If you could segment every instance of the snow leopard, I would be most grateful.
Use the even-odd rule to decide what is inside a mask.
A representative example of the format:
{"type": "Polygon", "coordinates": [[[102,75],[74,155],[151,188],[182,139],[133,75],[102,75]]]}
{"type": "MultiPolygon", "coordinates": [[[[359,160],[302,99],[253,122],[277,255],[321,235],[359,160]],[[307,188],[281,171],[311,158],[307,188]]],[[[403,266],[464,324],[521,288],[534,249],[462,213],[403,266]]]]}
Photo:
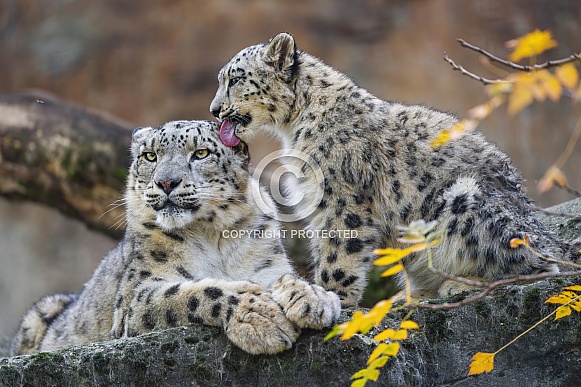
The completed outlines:
{"type": "MultiPolygon", "coordinates": [[[[307,229],[355,230],[358,236],[354,238],[312,238],[311,245],[315,282],[340,295],[343,307],[357,305],[366,286],[368,274],[375,258],[373,249],[385,247],[401,248],[409,246],[398,242],[398,226],[407,225],[416,220],[437,221],[439,230],[446,231],[443,241],[431,250],[434,267],[452,276],[491,281],[519,275],[558,271],[557,265],[541,258],[524,247],[510,248],[512,238],[530,238],[530,246],[547,258],[569,258],[575,253],[568,244],[549,231],[535,218],[531,200],[525,191],[520,173],[507,155],[478,132],[470,132],[439,147],[431,145],[442,130],[453,127],[459,120],[456,116],[427,107],[382,100],[356,84],[348,77],[312,55],[297,49],[295,40],[289,33],[280,33],[265,44],[254,45],[241,50],[219,71],[217,91],[209,109],[221,124],[219,137],[226,146],[236,146],[241,140],[249,142],[261,128],[281,139],[283,148],[301,151],[317,163],[325,178],[320,182],[302,159],[292,158],[289,164],[305,172],[305,177],[297,180],[292,189],[312,196],[316,186],[324,191],[317,209],[308,220],[307,229]]],[[[446,296],[466,290],[467,286],[430,271],[425,251],[411,254],[404,263],[412,295],[420,297],[446,296]]],[[[296,205],[296,211],[301,211],[308,199],[296,205]]]]}
{"type": "Polygon", "coordinates": [[[51,295],[40,300],[25,314],[11,345],[11,355],[28,354],[91,342],[139,335],[150,331],[191,324],[203,324],[221,327],[232,343],[251,354],[273,354],[292,347],[302,328],[322,329],[335,323],[342,308],[337,295],[317,285],[311,285],[297,275],[285,251],[275,214],[261,211],[252,199],[253,191],[264,191],[250,174],[248,147],[242,141],[235,147],[224,146],[219,140],[217,123],[208,121],[171,121],[159,127],[139,127],[133,131],[131,149],[132,159],[124,199],[126,207],[126,227],[124,239],[105,257],[80,293],[51,295]],[[244,238],[233,238],[234,231],[246,231],[244,238]]]}

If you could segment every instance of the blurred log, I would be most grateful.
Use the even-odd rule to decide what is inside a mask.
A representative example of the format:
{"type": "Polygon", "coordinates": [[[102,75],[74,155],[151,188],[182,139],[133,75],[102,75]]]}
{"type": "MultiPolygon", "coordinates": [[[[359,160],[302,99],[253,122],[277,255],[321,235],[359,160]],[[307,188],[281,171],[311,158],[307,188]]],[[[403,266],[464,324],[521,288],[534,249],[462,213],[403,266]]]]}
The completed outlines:
{"type": "Polygon", "coordinates": [[[119,239],[122,234],[122,227],[116,228],[112,226],[123,218],[123,206],[107,212],[111,204],[122,197],[129,160],[128,149],[131,139],[132,125],[108,115],[63,101],[51,95],[39,92],[28,92],[11,94],[0,94],[0,195],[12,199],[36,201],[58,209],[68,215],[84,222],[89,226],[119,239]]]}

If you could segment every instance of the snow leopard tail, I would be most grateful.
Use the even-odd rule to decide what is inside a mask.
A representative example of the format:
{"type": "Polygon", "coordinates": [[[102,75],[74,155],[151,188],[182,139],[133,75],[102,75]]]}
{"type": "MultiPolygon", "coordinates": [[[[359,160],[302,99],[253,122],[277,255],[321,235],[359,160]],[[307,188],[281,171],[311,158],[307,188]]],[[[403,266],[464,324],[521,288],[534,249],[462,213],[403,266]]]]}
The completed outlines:
{"type": "Polygon", "coordinates": [[[24,315],[17,331],[12,341],[10,351],[12,356],[27,354],[38,352],[47,331],[54,320],[73,303],[78,299],[79,294],[57,294],[44,297],[35,303],[24,315]]]}

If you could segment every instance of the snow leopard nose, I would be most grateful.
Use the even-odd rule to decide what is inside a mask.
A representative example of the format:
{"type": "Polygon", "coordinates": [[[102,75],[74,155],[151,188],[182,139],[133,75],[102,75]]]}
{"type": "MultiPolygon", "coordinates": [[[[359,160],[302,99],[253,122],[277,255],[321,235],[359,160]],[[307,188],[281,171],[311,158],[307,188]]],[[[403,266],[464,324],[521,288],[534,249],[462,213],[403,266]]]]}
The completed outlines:
{"type": "Polygon", "coordinates": [[[219,116],[221,112],[222,109],[220,101],[218,99],[218,95],[216,95],[216,96],[212,101],[210,106],[210,110],[211,114],[217,118],[219,118],[219,116]]]}
{"type": "Polygon", "coordinates": [[[211,110],[211,114],[217,118],[219,118],[219,117],[221,110],[220,106],[216,107],[211,107],[210,112],[211,110]]]}
{"type": "Polygon", "coordinates": [[[176,187],[181,183],[181,179],[178,181],[170,179],[168,180],[160,180],[156,182],[157,185],[161,188],[162,188],[165,193],[169,195],[173,190],[176,187]]]}

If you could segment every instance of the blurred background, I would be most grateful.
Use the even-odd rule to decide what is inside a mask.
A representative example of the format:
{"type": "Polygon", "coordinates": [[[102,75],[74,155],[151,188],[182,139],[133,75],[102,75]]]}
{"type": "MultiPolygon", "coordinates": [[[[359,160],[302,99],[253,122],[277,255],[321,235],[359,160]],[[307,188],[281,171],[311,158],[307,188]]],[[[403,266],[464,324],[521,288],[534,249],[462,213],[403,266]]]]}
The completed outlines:
{"type": "MultiPolygon", "coordinates": [[[[509,55],[504,43],[538,28],[551,30],[559,45],[538,60],[562,58],[581,50],[581,2],[577,0],[362,0],[283,1],[261,0],[163,0],[103,0],[91,2],[76,0],[0,0],[0,94],[38,88],[48,91],[65,100],[113,114],[137,126],[155,126],[174,119],[210,119],[209,106],[217,86],[216,73],[235,53],[246,46],[266,41],[281,30],[294,34],[299,48],[321,58],[381,98],[410,103],[420,103],[462,116],[470,108],[486,100],[482,85],[455,72],[442,59],[445,51],[457,63],[483,76],[495,78],[504,74],[505,68],[493,72],[481,65],[478,55],[459,46],[455,39],[462,38],[502,57],[509,55]]],[[[0,336],[12,334],[22,313],[39,297],[47,293],[79,291],[103,256],[116,242],[46,207],[0,198],[0,336]]],[[[507,117],[504,107],[484,121],[480,129],[512,157],[527,179],[530,193],[541,207],[572,199],[567,193],[554,190],[539,197],[535,190],[536,182],[563,151],[581,110],[565,99],[557,103],[536,104],[514,117],[507,117]]],[[[564,170],[572,186],[581,189],[581,154],[579,145],[564,170]]],[[[265,136],[251,145],[254,163],[279,145],[265,136]]]]}

